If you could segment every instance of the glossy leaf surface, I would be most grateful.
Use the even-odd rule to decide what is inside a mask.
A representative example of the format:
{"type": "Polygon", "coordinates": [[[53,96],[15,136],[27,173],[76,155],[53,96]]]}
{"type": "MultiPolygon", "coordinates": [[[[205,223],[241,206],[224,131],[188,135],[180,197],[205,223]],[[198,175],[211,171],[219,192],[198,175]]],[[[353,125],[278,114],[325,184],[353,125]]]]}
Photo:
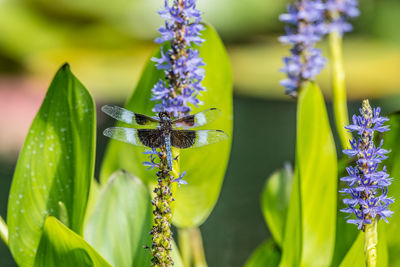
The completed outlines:
{"type": "Polygon", "coordinates": [[[336,221],[337,181],[337,163],[335,145],[329,123],[324,100],[319,88],[313,83],[308,83],[300,92],[298,101],[297,120],[296,161],[294,186],[290,204],[295,206],[289,208],[287,223],[283,245],[283,253],[281,266],[328,266],[331,262],[334,248],[336,221]]]}
{"type": "Polygon", "coordinates": [[[150,251],[143,246],[151,246],[151,237],[149,233],[152,227],[152,208],[150,196],[148,189],[141,180],[125,171],[116,171],[111,177],[100,193],[97,204],[95,206],[91,217],[85,227],[85,239],[110,263],[114,266],[126,267],[129,266],[148,266],[150,262],[150,251]]]}
{"type": "Polygon", "coordinates": [[[300,179],[297,167],[295,170],[293,183],[285,225],[285,229],[283,237],[282,248],[282,252],[281,261],[279,265],[280,267],[293,266],[297,266],[299,265],[302,246],[302,223],[300,187],[300,179]]]}
{"type": "Polygon", "coordinates": [[[46,267],[50,266],[65,267],[69,267],[74,266],[79,267],[107,267],[111,265],[104,260],[89,244],[84,241],[82,237],[73,232],[54,217],[50,216],[45,220],[43,233],[38,250],[34,267],[46,267]]]}
{"type": "MultiPolygon", "coordinates": [[[[177,190],[174,215],[173,219],[175,224],[180,227],[194,227],[202,224],[212,210],[217,200],[222,184],[229,157],[231,142],[231,138],[229,140],[200,148],[180,150],[181,171],[186,171],[185,179],[189,184],[177,190]]],[[[206,76],[202,83],[208,90],[198,97],[205,104],[193,109],[192,114],[209,108],[216,107],[222,111],[222,115],[217,120],[199,129],[219,129],[224,131],[231,137],[233,120],[232,105],[232,84],[231,69],[226,51],[218,35],[212,27],[207,26],[201,35],[206,41],[199,47],[200,55],[206,64],[205,68],[206,76]]],[[[101,176],[103,184],[112,172],[121,168],[126,169],[139,177],[150,186],[155,182],[155,171],[147,171],[142,162],[148,159],[142,154],[144,148],[137,148],[111,139],[103,164],[101,176]]],[[[152,110],[156,102],[150,101],[151,95],[151,89],[164,75],[162,71],[156,70],[154,62],[149,61],[146,66],[141,78],[132,96],[125,105],[127,109],[148,115],[154,115],[152,110]]],[[[158,52],[155,56],[160,56],[158,52]]]]}
{"type": "Polygon", "coordinates": [[[365,267],[364,252],[364,235],[360,232],[355,241],[348,252],[339,266],[342,267],[352,266],[355,267],[365,267]]]}
{"type": "Polygon", "coordinates": [[[259,247],[258,247],[247,261],[244,266],[247,267],[258,267],[265,266],[274,267],[279,265],[281,254],[277,244],[271,240],[263,242],[259,247]]]}
{"type": "Polygon", "coordinates": [[[332,259],[334,247],[336,222],[337,188],[338,175],[337,164],[337,158],[335,146],[323,97],[319,88],[313,83],[309,83],[300,93],[297,114],[297,147],[296,154],[300,179],[303,243],[301,265],[306,266],[325,266],[329,265],[332,259]]]}
{"type": "Polygon", "coordinates": [[[277,171],[270,176],[266,182],[264,188],[262,195],[261,204],[263,213],[269,229],[276,243],[281,247],[283,238],[286,221],[286,217],[290,198],[291,191],[293,183],[293,174],[291,170],[289,164],[284,170],[277,171]]]}
{"type": "Polygon", "coordinates": [[[10,249],[17,263],[22,266],[32,266],[34,258],[39,242],[45,218],[49,215],[62,219],[64,224],[80,235],[83,229],[83,224],[94,167],[95,131],[95,110],[94,103],[90,95],[83,85],[73,76],[68,65],[64,65],[56,74],[51,84],[41,107],[32,124],[19,157],[13,179],[8,206],[8,216],[10,249]]]}

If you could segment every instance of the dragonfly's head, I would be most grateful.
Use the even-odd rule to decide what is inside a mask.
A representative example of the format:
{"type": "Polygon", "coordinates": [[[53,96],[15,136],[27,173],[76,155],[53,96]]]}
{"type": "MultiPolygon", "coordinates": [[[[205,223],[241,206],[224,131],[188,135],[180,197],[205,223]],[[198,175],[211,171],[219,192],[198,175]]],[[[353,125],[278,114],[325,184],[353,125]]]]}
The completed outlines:
{"type": "Polygon", "coordinates": [[[170,120],[170,117],[168,112],[164,111],[159,113],[159,117],[161,121],[166,121],[170,120]]]}

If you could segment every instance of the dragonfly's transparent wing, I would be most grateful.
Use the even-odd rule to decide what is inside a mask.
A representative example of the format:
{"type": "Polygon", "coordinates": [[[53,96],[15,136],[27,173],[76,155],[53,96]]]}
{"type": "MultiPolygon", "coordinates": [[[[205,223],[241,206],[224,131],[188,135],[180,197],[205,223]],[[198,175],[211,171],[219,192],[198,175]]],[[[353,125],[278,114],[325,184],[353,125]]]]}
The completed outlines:
{"type": "Polygon", "coordinates": [[[198,131],[190,130],[172,130],[171,135],[171,142],[172,146],[179,148],[194,148],[203,146],[216,143],[227,139],[228,135],[224,131],[218,130],[196,130],[198,131]]]}
{"type": "Polygon", "coordinates": [[[164,139],[160,130],[156,129],[138,129],[119,127],[111,127],[104,130],[103,134],[108,137],[124,142],[137,146],[147,147],[154,148],[162,147],[164,144],[164,139]]]}
{"type": "Polygon", "coordinates": [[[159,125],[159,121],[151,117],[136,113],[133,112],[118,106],[112,105],[106,105],[101,108],[103,112],[112,117],[120,121],[136,126],[154,126],[154,127],[159,125]]]}
{"type": "Polygon", "coordinates": [[[221,111],[219,109],[215,108],[211,108],[198,113],[180,118],[173,121],[172,124],[177,127],[184,127],[188,128],[201,126],[209,123],[213,121],[218,117],[221,115],[221,111]]]}

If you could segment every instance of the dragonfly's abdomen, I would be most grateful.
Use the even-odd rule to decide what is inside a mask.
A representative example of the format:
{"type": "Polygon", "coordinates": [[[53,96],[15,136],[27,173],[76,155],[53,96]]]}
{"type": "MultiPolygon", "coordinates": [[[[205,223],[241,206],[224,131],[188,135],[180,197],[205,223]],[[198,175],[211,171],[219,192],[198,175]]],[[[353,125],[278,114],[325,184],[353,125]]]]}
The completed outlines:
{"type": "Polygon", "coordinates": [[[168,167],[171,171],[172,170],[173,160],[172,154],[171,143],[170,135],[166,135],[165,138],[165,145],[167,157],[167,161],[168,167]]]}

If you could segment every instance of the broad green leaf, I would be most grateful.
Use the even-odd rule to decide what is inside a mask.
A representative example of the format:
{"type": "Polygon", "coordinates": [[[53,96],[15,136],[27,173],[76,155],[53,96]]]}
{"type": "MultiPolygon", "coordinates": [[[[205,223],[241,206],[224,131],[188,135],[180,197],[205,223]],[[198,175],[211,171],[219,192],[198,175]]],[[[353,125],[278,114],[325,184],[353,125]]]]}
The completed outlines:
{"type": "Polygon", "coordinates": [[[297,131],[296,152],[298,173],[300,178],[300,186],[302,221],[302,243],[301,266],[328,266],[332,259],[334,247],[336,222],[337,186],[338,177],[337,160],[335,145],[332,134],[323,97],[319,88],[314,83],[310,83],[302,89],[299,96],[297,115],[297,131]]]}
{"type": "MultiPolygon", "coordinates": [[[[337,183],[337,163],[335,145],[329,123],[324,100],[319,88],[313,83],[308,83],[300,92],[298,101],[297,120],[296,159],[295,174],[296,172],[294,191],[299,186],[300,207],[296,204],[295,212],[291,212],[292,207],[289,207],[289,213],[287,219],[291,232],[286,230],[283,245],[283,253],[281,265],[286,266],[328,266],[331,262],[334,248],[336,221],[337,183]],[[301,246],[297,246],[300,238],[301,246]],[[301,255],[300,262],[296,259],[301,255]],[[288,248],[294,252],[287,252],[288,248]],[[294,238],[295,242],[290,241],[294,238]],[[300,224],[300,233],[298,233],[300,224]],[[294,230],[294,236],[291,235],[294,230]]],[[[296,191],[292,194],[292,198],[297,195],[296,191]]],[[[296,200],[291,200],[290,205],[296,200]]]]}
{"type": "Polygon", "coordinates": [[[244,266],[247,267],[263,267],[261,266],[275,267],[279,265],[279,263],[281,255],[280,251],[277,245],[273,240],[268,240],[263,243],[255,250],[251,256],[247,261],[244,266]]]}
{"type": "MultiPolygon", "coordinates": [[[[226,141],[201,148],[180,150],[181,171],[187,171],[185,179],[190,184],[180,187],[175,198],[174,224],[180,227],[194,227],[202,224],[212,210],[217,200],[222,184],[229,157],[231,142],[231,138],[226,141]]],[[[230,64],[224,46],[214,29],[207,25],[201,36],[206,40],[199,48],[200,54],[206,64],[205,68],[206,76],[202,83],[208,90],[198,97],[205,104],[193,109],[193,113],[212,107],[222,109],[222,115],[214,122],[200,128],[203,129],[222,129],[232,137],[232,124],[233,120],[232,107],[232,81],[230,64]]],[[[155,171],[147,171],[142,164],[146,159],[143,148],[138,148],[117,141],[111,140],[103,163],[101,177],[103,183],[113,171],[122,168],[126,169],[141,178],[145,183],[149,185],[156,180],[155,171]]],[[[149,100],[151,96],[151,88],[165,75],[160,71],[156,70],[154,63],[149,60],[135,91],[125,107],[133,111],[151,115],[155,102],[149,100]]]]}
{"type": "Polygon", "coordinates": [[[261,204],[265,220],[272,235],[277,245],[281,247],[284,233],[287,212],[290,199],[290,196],[293,183],[293,174],[290,168],[290,164],[283,169],[284,170],[277,171],[270,176],[266,182],[264,188],[262,195],[261,204]]]}
{"type": "Polygon", "coordinates": [[[35,261],[35,267],[46,267],[50,266],[65,267],[77,266],[82,267],[107,267],[112,265],[107,262],[87,243],[78,235],[64,225],[53,216],[49,216],[45,221],[42,238],[41,238],[35,261]]]}
{"type": "MultiPolygon", "coordinates": [[[[300,179],[297,166],[295,169],[293,184],[286,220],[284,234],[283,236],[281,261],[279,265],[280,267],[299,266],[302,247],[302,229],[301,231],[302,223],[301,205],[300,186],[300,179]]],[[[295,165],[298,165],[297,161],[295,165]]]]}
{"type": "Polygon", "coordinates": [[[387,239],[389,251],[389,262],[391,266],[400,266],[400,235],[392,233],[397,233],[400,226],[400,204],[398,200],[400,193],[400,184],[399,182],[400,174],[400,111],[390,115],[388,125],[390,125],[390,130],[384,134],[384,142],[383,147],[391,151],[388,155],[390,157],[382,163],[387,166],[388,173],[390,177],[394,177],[394,179],[388,190],[388,196],[392,196],[397,200],[389,206],[390,210],[394,211],[393,217],[388,219],[389,223],[386,228],[387,230],[387,239]]]}
{"type": "Polygon", "coordinates": [[[147,188],[141,180],[125,171],[116,171],[111,177],[103,188],[100,194],[92,215],[85,228],[85,239],[109,262],[114,266],[124,267],[137,266],[149,266],[150,260],[150,251],[143,246],[151,246],[151,237],[149,233],[152,227],[152,208],[150,194],[147,188]]]}
{"type": "MultiPolygon", "coordinates": [[[[348,252],[340,265],[340,267],[365,267],[364,252],[364,234],[360,232],[357,238],[348,252]]],[[[358,231],[356,227],[355,231],[358,231]]]]}
{"type": "MultiPolygon", "coordinates": [[[[393,263],[394,262],[390,262],[389,260],[387,238],[390,234],[387,230],[387,224],[382,220],[381,219],[378,225],[378,234],[377,255],[377,266],[381,267],[385,267],[389,266],[389,261],[392,265],[393,263]]],[[[393,265],[391,266],[395,266],[397,265],[393,265]]]]}
{"type": "Polygon", "coordinates": [[[96,179],[93,178],[91,185],[90,190],[87,207],[85,216],[84,225],[85,229],[88,222],[91,217],[96,205],[97,204],[101,188],[100,189],[100,184],[98,183],[96,179]]]}
{"type": "Polygon", "coordinates": [[[46,216],[51,215],[62,219],[65,224],[74,231],[81,235],[83,228],[83,224],[94,167],[95,131],[95,110],[94,103],[90,95],[83,85],[73,76],[68,65],[64,65],[57,73],[52,82],[42,105],[31,126],[18,160],[11,188],[8,209],[9,240],[11,252],[18,264],[22,266],[32,266],[46,216]]]}

